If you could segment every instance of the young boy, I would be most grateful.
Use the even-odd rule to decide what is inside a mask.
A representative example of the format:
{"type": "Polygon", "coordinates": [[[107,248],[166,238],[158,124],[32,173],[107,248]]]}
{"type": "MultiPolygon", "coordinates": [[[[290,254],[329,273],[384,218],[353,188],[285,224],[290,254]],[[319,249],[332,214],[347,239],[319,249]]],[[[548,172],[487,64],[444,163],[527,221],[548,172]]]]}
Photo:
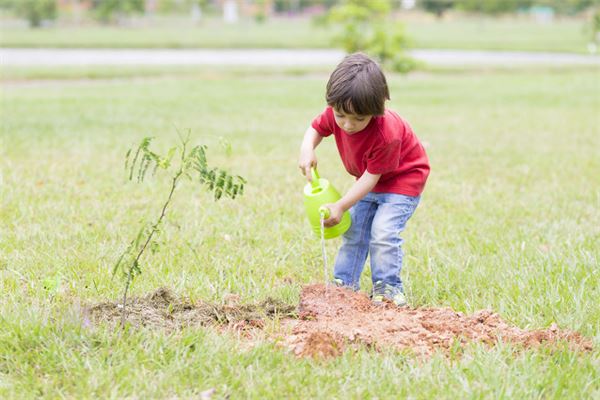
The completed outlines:
{"type": "Polygon", "coordinates": [[[417,206],[430,170],[428,158],[422,145],[408,124],[394,112],[385,109],[384,102],[390,98],[385,76],[374,61],[362,53],[348,55],[333,71],[327,84],[326,93],[327,108],[312,121],[304,136],[300,151],[299,166],[304,175],[311,181],[310,168],[317,165],[315,150],[323,138],[333,134],[343,163],[347,171],[358,179],[339,201],[327,205],[331,212],[324,225],[331,226],[339,223],[344,212],[349,209],[352,219],[352,227],[345,233],[334,267],[334,283],[358,290],[360,277],[368,254],[370,253],[373,288],[372,300],[379,304],[387,298],[398,306],[406,305],[400,273],[403,259],[401,232],[417,206]]]}

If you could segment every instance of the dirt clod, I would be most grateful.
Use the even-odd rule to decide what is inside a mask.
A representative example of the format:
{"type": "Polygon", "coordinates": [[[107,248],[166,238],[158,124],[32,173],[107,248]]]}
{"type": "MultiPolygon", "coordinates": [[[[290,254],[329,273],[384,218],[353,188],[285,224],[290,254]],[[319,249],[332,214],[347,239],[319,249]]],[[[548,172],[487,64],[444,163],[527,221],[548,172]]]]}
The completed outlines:
{"type": "Polygon", "coordinates": [[[339,337],[335,338],[333,334],[327,332],[317,331],[309,334],[303,346],[299,346],[295,348],[296,355],[303,356],[310,356],[316,358],[326,358],[339,356],[344,351],[344,341],[339,337]]]}

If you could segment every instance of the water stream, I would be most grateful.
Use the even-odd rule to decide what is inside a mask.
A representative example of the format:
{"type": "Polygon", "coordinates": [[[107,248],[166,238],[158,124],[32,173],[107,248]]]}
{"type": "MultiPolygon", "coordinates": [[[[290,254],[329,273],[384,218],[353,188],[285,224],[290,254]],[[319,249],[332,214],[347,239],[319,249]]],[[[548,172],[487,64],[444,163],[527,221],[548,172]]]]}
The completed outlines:
{"type": "Polygon", "coordinates": [[[321,214],[320,219],[321,246],[322,250],[323,265],[324,279],[324,283],[327,291],[327,288],[329,284],[329,279],[327,255],[326,251],[325,242],[324,232],[325,232],[324,222],[325,218],[323,214],[321,214]]]}

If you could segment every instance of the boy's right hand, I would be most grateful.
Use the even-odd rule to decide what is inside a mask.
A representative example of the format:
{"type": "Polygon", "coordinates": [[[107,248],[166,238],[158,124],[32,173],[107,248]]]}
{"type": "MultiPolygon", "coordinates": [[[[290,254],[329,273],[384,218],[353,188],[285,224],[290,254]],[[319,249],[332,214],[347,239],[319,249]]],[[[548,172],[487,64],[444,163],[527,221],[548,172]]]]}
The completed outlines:
{"type": "Polygon", "coordinates": [[[303,149],[301,151],[298,165],[302,172],[306,177],[309,182],[311,182],[312,178],[310,169],[317,166],[317,162],[316,155],[314,150],[303,149]]]}

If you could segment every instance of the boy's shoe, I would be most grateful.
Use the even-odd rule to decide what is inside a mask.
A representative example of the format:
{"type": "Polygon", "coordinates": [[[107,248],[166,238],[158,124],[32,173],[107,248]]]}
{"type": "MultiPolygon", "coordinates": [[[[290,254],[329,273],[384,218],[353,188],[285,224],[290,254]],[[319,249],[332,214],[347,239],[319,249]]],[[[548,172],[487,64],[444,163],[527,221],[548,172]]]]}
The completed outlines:
{"type": "Polygon", "coordinates": [[[334,286],[339,287],[343,287],[345,286],[343,280],[338,278],[334,278],[332,282],[330,283],[334,286]]]}
{"type": "Polygon", "coordinates": [[[345,284],[342,279],[338,278],[334,278],[330,283],[332,286],[339,287],[351,290],[355,292],[359,291],[359,287],[355,286],[350,286],[345,284]]]}
{"type": "Polygon", "coordinates": [[[372,300],[375,304],[380,304],[384,302],[384,298],[389,300],[399,307],[403,307],[407,305],[407,302],[404,294],[399,288],[386,284],[381,281],[377,281],[373,287],[372,300]]]}

